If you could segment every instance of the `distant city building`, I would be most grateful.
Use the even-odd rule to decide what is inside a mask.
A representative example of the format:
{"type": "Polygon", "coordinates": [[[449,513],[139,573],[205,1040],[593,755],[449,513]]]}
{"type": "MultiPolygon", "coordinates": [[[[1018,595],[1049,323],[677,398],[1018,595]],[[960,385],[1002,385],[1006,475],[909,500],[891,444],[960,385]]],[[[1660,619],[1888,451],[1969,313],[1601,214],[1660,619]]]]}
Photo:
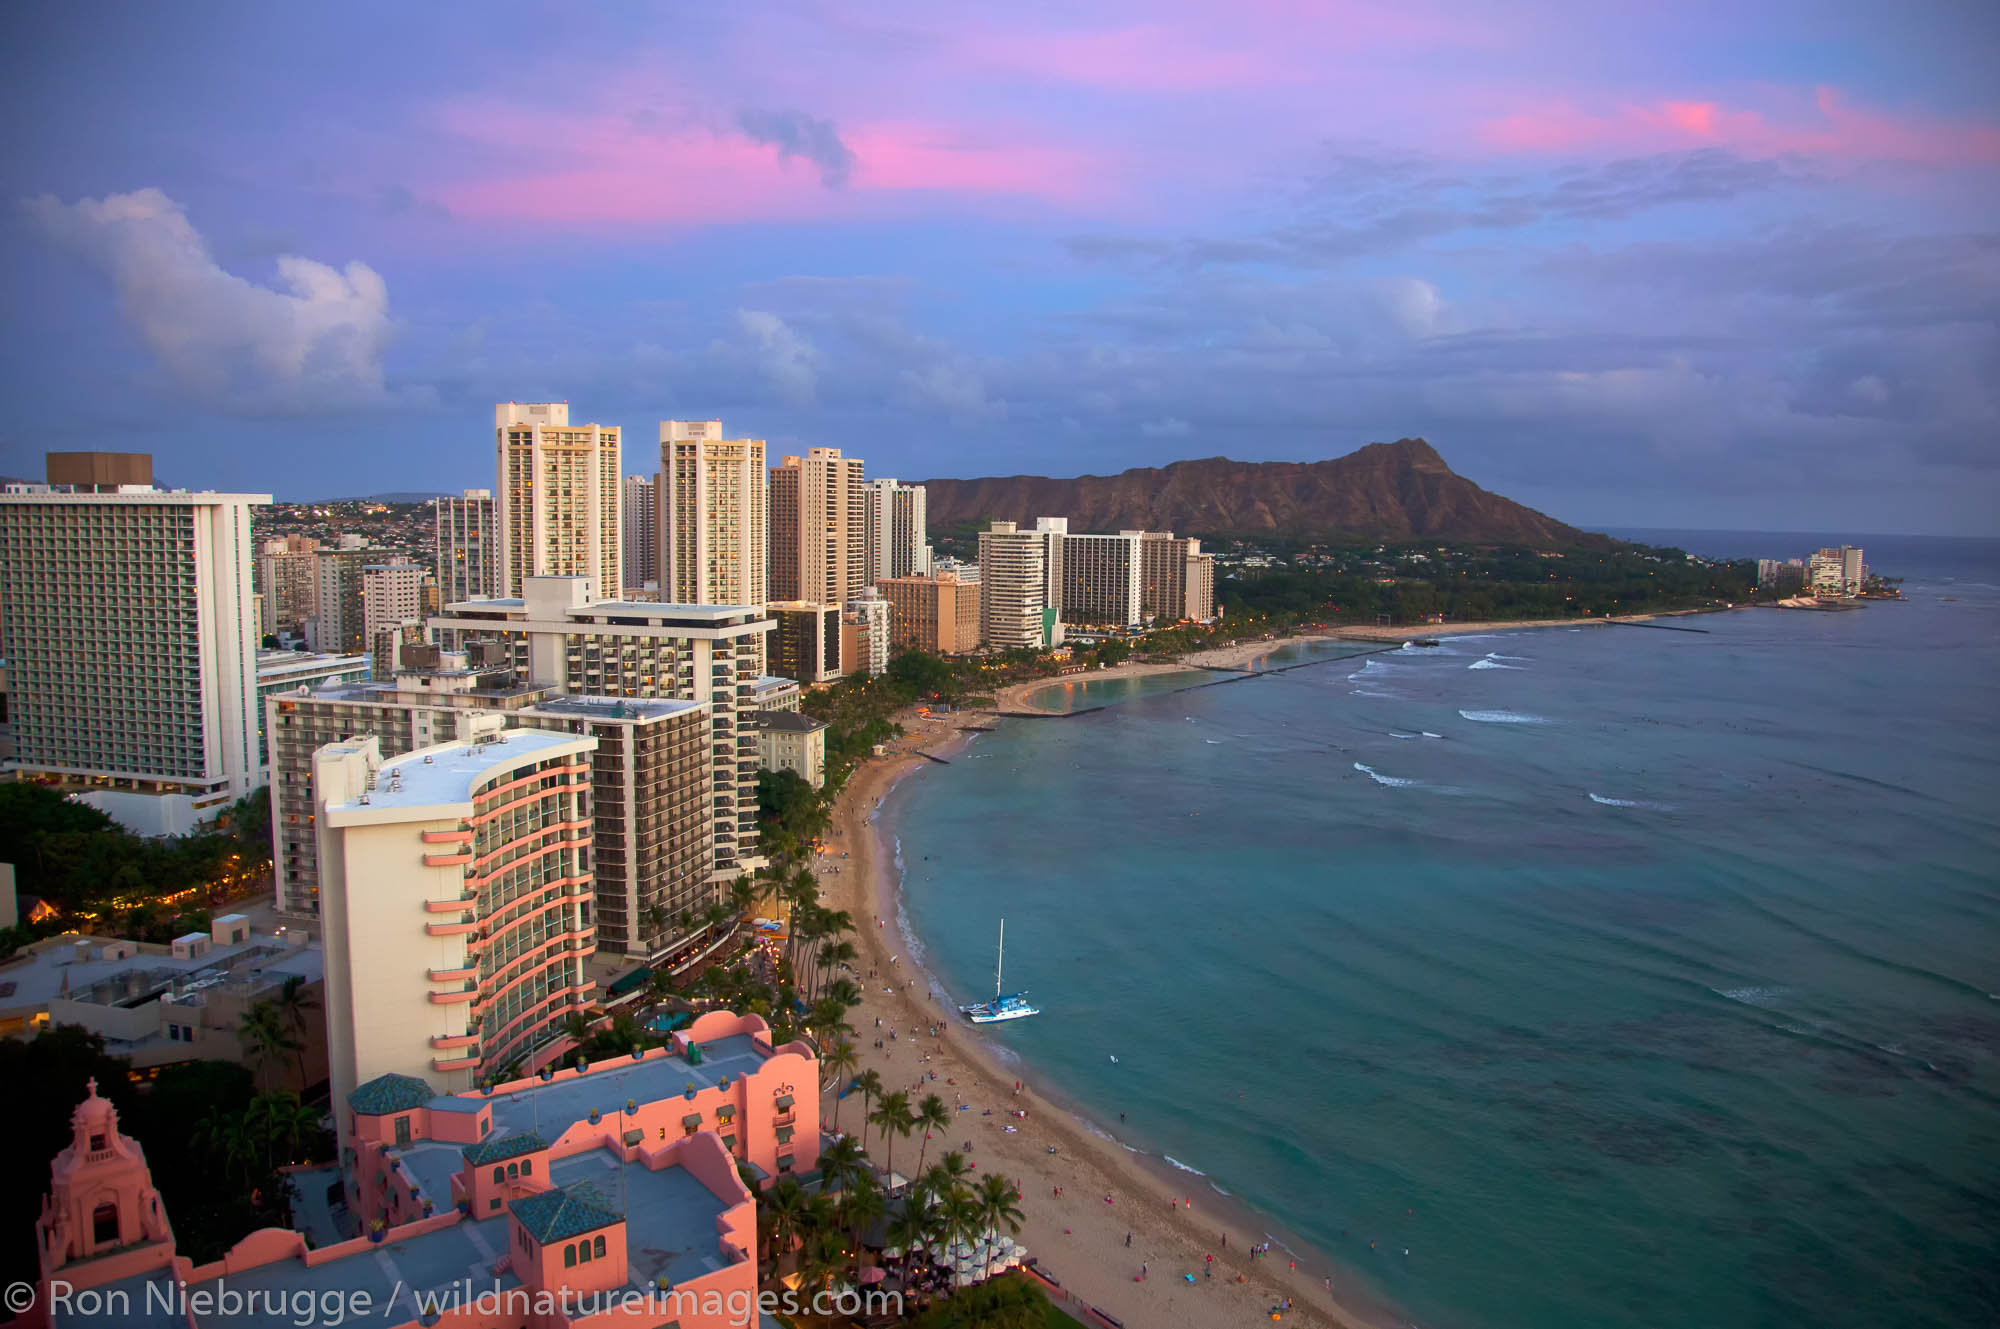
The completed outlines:
{"type": "Polygon", "coordinates": [[[843,674],[864,673],[878,676],[886,672],[891,645],[891,605],[874,587],[865,588],[843,608],[841,622],[841,669],[843,674]]]}
{"type": "Polygon", "coordinates": [[[265,599],[266,633],[290,632],[303,633],[318,613],[318,582],[316,553],[321,543],[311,537],[289,536],[264,542],[259,561],[259,584],[265,599]]]}
{"type": "Polygon", "coordinates": [[[382,551],[370,548],[360,535],[343,535],[338,546],[315,551],[316,615],[307,627],[305,637],[314,650],[340,654],[364,653],[369,650],[363,593],[363,574],[367,566],[381,562],[382,551]]]}
{"type": "Polygon", "coordinates": [[[1758,559],[1758,585],[1760,590],[1768,590],[1781,594],[1793,594],[1803,588],[1808,573],[1803,559],[1794,558],[1788,560],[1758,559]]]}
{"type": "Polygon", "coordinates": [[[783,677],[766,675],[752,681],[751,694],[754,708],[761,711],[799,711],[803,691],[797,681],[783,677]]]}
{"type": "Polygon", "coordinates": [[[620,432],[617,426],[571,425],[567,403],[509,403],[495,407],[497,486],[495,491],[501,595],[518,595],[530,576],[581,576],[592,596],[616,597],[623,588],[622,562],[620,432]]]}
{"type": "Polygon", "coordinates": [[[470,642],[482,639],[504,642],[511,652],[515,676],[568,693],[647,699],[680,699],[709,706],[711,734],[713,880],[720,886],[763,863],[757,856],[756,737],[749,727],[753,682],[764,673],[764,638],[772,624],[755,606],[659,604],[592,599],[581,578],[530,578],[526,596],[448,606],[431,624],[470,642]]]}
{"type": "Polygon", "coordinates": [[[840,606],[871,584],[865,539],[864,464],[860,459],[843,457],[839,448],[814,447],[803,457],[786,457],[769,472],[770,532],[770,600],[840,606]]]}
{"type": "Polygon", "coordinates": [[[931,571],[933,575],[948,572],[954,574],[961,581],[980,581],[980,571],[978,563],[941,555],[933,555],[931,562],[931,571]]]}
{"type": "Polygon", "coordinates": [[[1837,548],[1821,548],[1808,561],[1808,579],[1815,596],[1850,597],[1859,593],[1866,581],[1866,570],[1862,548],[1843,545],[1837,548]]]}
{"type": "Polygon", "coordinates": [[[381,676],[386,677],[396,664],[393,646],[404,640],[421,640],[421,622],[426,614],[426,584],[430,582],[430,571],[402,556],[386,562],[374,562],[363,566],[361,576],[363,639],[377,664],[385,667],[381,676]],[[414,636],[407,636],[399,630],[413,623],[419,628],[414,636]],[[394,631],[386,654],[382,634],[394,631]]]}
{"type": "MultiPolygon", "coordinates": [[[[981,572],[982,644],[998,649],[1045,648],[1059,642],[1059,604],[1049,601],[1051,556],[1061,563],[1061,529],[1020,530],[1014,522],[995,522],[978,536],[979,564],[981,572]]],[[[1044,523],[1062,520],[1043,518],[1044,523]]]]}
{"type": "Polygon", "coordinates": [[[0,646],[8,662],[7,708],[18,750],[8,766],[29,775],[57,779],[128,827],[145,834],[184,834],[251,790],[259,773],[256,703],[257,626],[252,591],[251,509],[271,501],[268,495],[139,491],[114,493],[49,492],[0,496],[0,646]]]}
{"type": "Polygon", "coordinates": [[[759,439],[724,439],[721,420],[660,422],[660,468],[656,481],[658,560],[661,600],[675,603],[761,606],[769,600],[769,516],[765,442],[759,439]]]}
{"type": "Polygon", "coordinates": [[[920,485],[905,485],[890,477],[864,483],[864,535],[868,581],[875,582],[892,577],[921,576],[930,570],[931,552],[928,540],[925,489],[920,485]]]}
{"type": "Polygon", "coordinates": [[[313,759],[314,805],[322,883],[320,917],[326,961],[326,1017],[333,1102],[345,1103],[358,1086],[387,1073],[452,1090],[464,1090],[518,1060],[535,1070],[567,1045],[562,1024],[585,1009],[594,985],[584,965],[594,948],[590,757],[597,741],[589,736],[503,728],[502,716],[473,718],[469,740],[425,747],[386,762],[374,736],[327,745],[313,759]]]}
{"type": "Polygon", "coordinates": [[[657,587],[659,551],[655,483],[649,477],[626,475],[621,482],[623,558],[623,577],[627,590],[639,591],[657,587]]]}
{"type": "Polygon", "coordinates": [[[543,700],[516,713],[518,725],[588,735],[598,740],[593,756],[595,915],[599,950],[605,952],[668,961],[656,967],[672,972],[705,955],[723,936],[704,914],[717,901],[711,878],[710,820],[712,813],[709,708],[701,702],[573,696],[543,700]]]}
{"type": "Polygon", "coordinates": [[[791,601],[771,603],[765,607],[772,624],[765,648],[770,668],[780,675],[807,684],[829,682],[842,676],[840,610],[838,606],[791,601]]]}
{"type": "Polygon", "coordinates": [[[1142,615],[1164,625],[1183,620],[1206,622],[1213,618],[1213,556],[1202,553],[1199,539],[1175,536],[1169,532],[1144,532],[1141,537],[1142,576],[1141,581],[1142,615]]]}
{"type": "Polygon", "coordinates": [[[498,539],[492,494],[489,489],[466,489],[458,497],[444,496],[435,500],[435,574],[443,604],[499,595],[498,539]]]}
{"type": "Polygon", "coordinates": [[[1131,629],[1141,625],[1143,598],[1143,531],[1126,531],[1113,535],[1064,535],[1061,544],[1063,559],[1061,617],[1066,624],[1131,629]]]}
{"type": "Polygon", "coordinates": [[[954,654],[976,650],[981,641],[981,585],[977,580],[963,581],[958,573],[946,571],[927,576],[895,577],[878,583],[878,589],[890,606],[890,633],[893,646],[936,654],[954,654]]]}
{"type": "Polygon", "coordinates": [[[825,723],[794,711],[772,711],[761,713],[758,719],[760,764],[764,769],[793,771],[815,788],[823,787],[825,770],[825,723]]]}

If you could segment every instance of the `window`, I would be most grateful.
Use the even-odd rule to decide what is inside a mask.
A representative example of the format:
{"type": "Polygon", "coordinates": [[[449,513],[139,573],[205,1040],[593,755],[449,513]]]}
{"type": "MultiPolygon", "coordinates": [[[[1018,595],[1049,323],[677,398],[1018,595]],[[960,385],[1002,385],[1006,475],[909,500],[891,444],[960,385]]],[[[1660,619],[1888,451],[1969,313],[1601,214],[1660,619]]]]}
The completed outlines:
{"type": "Polygon", "coordinates": [[[496,1211],[500,1209],[501,1205],[501,1200],[497,1197],[493,1197],[489,1202],[489,1211],[496,1211]]]}
{"type": "Polygon", "coordinates": [[[594,1258],[604,1258],[606,1254],[606,1238],[602,1235],[597,1235],[592,1244],[594,1258]]]}
{"type": "Polygon", "coordinates": [[[520,1163],[521,1176],[531,1176],[533,1167],[532,1159],[525,1159],[520,1163]]]}
{"type": "Polygon", "coordinates": [[[564,1256],[564,1267],[574,1267],[577,1263],[576,1245],[572,1243],[565,1247],[564,1256]]]}
{"type": "Polygon", "coordinates": [[[93,1244],[98,1247],[118,1245],[120,1234],[118,1215],[115,1203],[108,1201],[97,1206],[93,1212],[92,1220],[93,1230],[93,1244]]]}
{"type": "Polygon", "coordinates": [[[589,1263],[593,1257],[589,1240],[578,1242],[579,1263],[589,1263]]]}
{"type": "Polygon", "coordinates": [[[502,1184],[505,1180],[505,1172],[503,1167],[496,1166],[493,1171],[493,1182],[496,1184],[502,1184]]]}
{"type": "Polygon", "coordinates": [[[395,1143],[399,1146],[405,1146],[411,1143],[411,1119],[407,1115],[396,1118],[394,1126],[394,1133],[395,1143]]]}
{"type": "Polygon", "coordinates": [[[510,1180],[518,1178],[520,1174],[520,1168],[518,1164],[509,1164],[507,1168],[507,1175],[510,1180]]]}

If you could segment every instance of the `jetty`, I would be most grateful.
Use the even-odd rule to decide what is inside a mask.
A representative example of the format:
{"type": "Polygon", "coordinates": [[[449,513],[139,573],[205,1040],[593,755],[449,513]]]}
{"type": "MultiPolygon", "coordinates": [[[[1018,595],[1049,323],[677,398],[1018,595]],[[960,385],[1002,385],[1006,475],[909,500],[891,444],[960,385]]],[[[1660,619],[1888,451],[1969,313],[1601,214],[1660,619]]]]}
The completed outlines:
{"type": "Polygon", "coordinates": [[[1612,618],[1602,620],[1610,625],[1701,634],[1706,635],[1711,630],[1705,629],[1670,625],[1652,622],[1643,622],[1612,618]]]}

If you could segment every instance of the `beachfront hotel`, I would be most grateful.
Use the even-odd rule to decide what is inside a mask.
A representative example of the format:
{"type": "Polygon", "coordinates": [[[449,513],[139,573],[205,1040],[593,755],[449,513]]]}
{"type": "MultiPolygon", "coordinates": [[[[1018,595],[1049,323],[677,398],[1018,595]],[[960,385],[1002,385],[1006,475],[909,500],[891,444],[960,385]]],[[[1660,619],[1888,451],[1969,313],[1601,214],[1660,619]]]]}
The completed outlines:
{"type": "Polygon", "coordinates": [[[937,654],[956,654],[977,649],[980,639],[981,581],[963,578],[956,572],[945,571],[926,576],[896,577],[879,582],[876,587],[890,606],[890,636],[894,646],[937,654]]]}
{"type": "Polygon", "coordinates": [[[1042,518],[1034,531],[1020,529],[1016,523],[996,521],[978,535],[982,614],[981,641],[996,649],[1028,648],[1037,649],[1061,643],[1060,625],[1063,547],[1067,519],[1042,518]]]}
{"type": "Polygon", "coordinates": [[[1145,618],[1162,623],[1186,620],[1205,623],[1213,619],[1214,555],[1202,553],[1199,539],[1175,536],[1170,532],[1141,532],[1140,536],[1142,613],[1145,618]]]}
{"type": "Polygon", "coordinates": [[[1140,625],[1142,609],[1143,563],[1141,549],[1144,532],[1125,531],[1112,535],[1096,534],[1064,535],[1061,542],[1063,551],[1061,617],[1065,624],[1132,629],[1140,625]]]}
{"type": "Polygon", "coordinates": [[[435,500],[435,532],[434,543],[435,577],[444,603],[500,594],[497,558],[498,543],[491,490],[465,488],[460,496],[441,496],[435,500]]]}
{"type": "Polygon", "coordinates": [[[721,885],[762,864],[757,855],[755,684],[764,672],[764,640],[773,623],[756,606],[670,604],[593,599],[582,577],[529,577],[523,596],[448,605],[430,626],[467,643],[496,642],[510,653],[515,677],[568,694],[649,700],[668,699],[698,702],[707,706],[710,728],[712,878],[721,885]]]}
{"type": "Polygon", "coordinates": [[[36,1233],[39,1269],[32,1307],[16,1322],[24,1326],[167,1324],[188,1328],[295,1323],[298,1305],[354,1307],[366,1295],[366,1319],[392,1329],[440,1323],[573,1329],[672,1324],[685,1329],[740,1329],[758,1317],[755,1200],[737,1166],[759,1179],[815,1169],[819,1154],[817,1063],[803,1043],[773,1047],[762,1019],[717,1012],[701,1017],[666,1048],[459,1095],[439,1094],[420,1077],[380,1075],[336,1100],[337,1123],[353,1159],[341,1178],[360,1234],[263,1229],[242,1239],[220,1260],[198,1266],[181,1253],[140,1143],[121,1133],[115,1109],[90,1086],[72,1117],[72,1140],[56,1158],[36,1233]],[[274,1310],[249,1318],[225,1313],[227,1291],[274,1310]],[[486,1300],[427,1309],[420,1302],[469,1292],[486,1300]]]}
{"type": "Polygon", "coordinates": [[[571,425],[567,403],[508,403],[499,404],[495,410],[497,554],[502,595],[518,595],[530,576],[581,576],[592,596],[615,596],[622,591],[622,569],[620,432],[617,426],[571,425]]]}
{"type": "Polygon", "coordinates": [[[768,666],[779,675],[806,685],[833,681],[842,675],[841,611],[839,606],[799,601],[774,601],[766,607],[773,624],[767,643],[768,666]]]}
{"type": "Polygon", "coordinates": [[[330,1077],[335,1103],[369,1080],[394,1072],[450,1089],[465,1089],[515,1063],[533,1070],[561,1053],[564,1017],[581,1012],[593,986],[584,963],[594,951],[590,736],[504,728],[501,715],[471,717],[467,740],[423,748],[386,762],[372,736],[326,746],[314,758],[330,1077]]]}
{"type": "Polygon", "coordinates": [[[721,420],[660,422],[660,469],[656,478],[659,598],[676,603],[762,606],[770,598],[767,565],[769,528],[765,442],[754,438],[725,439],[721,420]]]}
{"type": "Polygon", "coordinates": [[[0,495],[0,647],[8,661],[8,708],[18,748],[8,767],[21,775],[60,783],[137,833],[186,834],[253,789],[260,769],[256,707],[257,620],[252,588],[251,508],[271,502],[270,495],[166,492],[151,488],[151,459],[143,454],[69,454],[131,463],[108,471],[87,461],[69,469],[51,453],[48,484],[0,495]],[[64,490],[59,485],[91,485],[99,472],[144,481],[64,490]]]}

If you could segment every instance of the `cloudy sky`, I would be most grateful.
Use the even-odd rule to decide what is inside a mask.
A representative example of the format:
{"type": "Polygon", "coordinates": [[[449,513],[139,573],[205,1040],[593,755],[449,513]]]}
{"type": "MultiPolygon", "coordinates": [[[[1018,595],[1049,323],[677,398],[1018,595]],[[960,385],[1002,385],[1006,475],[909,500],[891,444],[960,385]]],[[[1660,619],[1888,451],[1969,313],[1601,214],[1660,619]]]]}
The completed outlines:
{"type": "Polygon", "coordinates": [[[1582,524],[2000,533],[2000,7],[1987,0],[1689,0],[1646,6],[1553,0],[1038,4],[108,4],[73,1],[0,6],[0,280],[11,314],[0,333],[0,473],[36,476],[48,448],[150,449],[172,483],[316,496],[488,485],[494,401],[567,399],[574,417],[625,427],[628,472],[653,470],[660,417],[714,418],[781,448],[840,445],[880,475],[1080,474],[1195,457],[1321,459],[1376,440],[1422,434],[1473,480],[1582,524]]]}

